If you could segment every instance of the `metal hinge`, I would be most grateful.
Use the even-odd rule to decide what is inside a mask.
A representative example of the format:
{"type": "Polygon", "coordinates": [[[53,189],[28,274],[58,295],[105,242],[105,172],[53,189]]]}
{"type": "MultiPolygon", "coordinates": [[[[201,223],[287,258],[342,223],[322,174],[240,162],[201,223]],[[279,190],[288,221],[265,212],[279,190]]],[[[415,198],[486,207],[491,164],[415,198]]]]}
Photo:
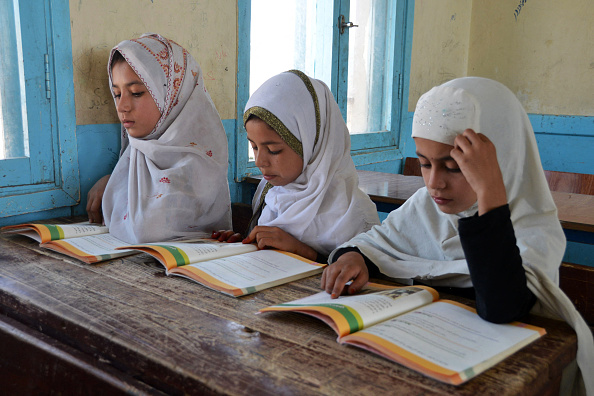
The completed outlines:
{"type": "Polygon", "coordinates": [[[46,98],[49,99],[51,98],[51,90],[50,79],[49,60],[49,56],[48,54],[44,54],[44,64],[45,76],[45,80],[46,98]]]}

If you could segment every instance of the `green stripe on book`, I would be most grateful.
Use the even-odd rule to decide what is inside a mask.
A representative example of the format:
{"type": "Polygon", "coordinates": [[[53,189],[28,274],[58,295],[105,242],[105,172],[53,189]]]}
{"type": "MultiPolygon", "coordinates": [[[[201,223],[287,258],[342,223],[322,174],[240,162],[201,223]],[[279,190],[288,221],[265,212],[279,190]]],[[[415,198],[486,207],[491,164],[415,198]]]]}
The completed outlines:
{"type": "Polygon", "coordinates": [[[189,264],[188,257],[175,247],[167,245],[157,245],[165,249],[174,257],[177,266],[183,266],[189,264]]]}
{"type": "Polygon", "coordinates": [[[464,380],[474,377],[476,374],[473,368],[469,368],[460,373],[460,377],[464,380]]]}
{"type": "Polygon", "coordinates": [[[242,289],[244,293],[245,294],[249,294],[254,293],[258,291],[257,288],[252,286],[253,287],[248,287],[244,289],[242,289]]]}
{"type": "Polygon", "coordinates": [[[60,227],[52,225],[46,225],[50,234],[52,242],[54,240],[59,240],[64,238],[64,235],[62,230],[60,227]]]}
{"type": "Polygon", "coordinates": [[[348,324],[351,333],[361,330],[363,322],[356,316],[354,312],[347,307],[339,304],[278,304],[281,306],[297,306],[310,307],[317,306],[329,308],[334,310],[340,313],[346,320],[348,324]]]}

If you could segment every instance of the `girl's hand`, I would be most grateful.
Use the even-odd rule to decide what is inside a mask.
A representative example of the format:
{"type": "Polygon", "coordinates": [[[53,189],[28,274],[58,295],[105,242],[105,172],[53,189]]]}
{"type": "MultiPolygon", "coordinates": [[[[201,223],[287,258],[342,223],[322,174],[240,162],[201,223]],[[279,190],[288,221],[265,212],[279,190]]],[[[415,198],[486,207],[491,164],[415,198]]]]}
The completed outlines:
{"type": "Polygon", "coordinates": [[[251,243],[256,242],[259,249],[274,248],[293,253],[312,260],[317,260],[317,252],[312,248],[281,229],[277,227],[261,226],[256,226],[243,241],[243,243],[251,243]]]}
{"type": "Polygon", "coordinates": [[[331,298],[336,298],[345,292],[349,294],[353,294],[359,291],[369,281],[369,273],[363,257],[359,252],[347,252],[339,257],[336,262],[326,267],[322,275],[321,284],[321,288],[331,295],[331,298]],[[350,285],[345,284],[352,280],[350,285]]]}
{"type": "Polygon", "coordinates": [[[218,240],[220,242],[226,242],[230,243],[242,241],[243,237],[240,233],[236,233],[232,230],[221,230],[217,231],[213,231],[210,238],[218,240]]]}
{"type": "Polygon", "coordinates": [[[506,204],[507,200],[506,192],[500,167],[497,160],[496,150],[494,145],[485,135],[476,133],[471,129],[466,129],[462,134],[457,136],[454,142],[454,149],[452,149],[450,155],[456,161],[468,183],[477,195],[479,210],[479,215],[484,214],[491,210],[506,204]]]}
{"type": "Polygon", "coordinates": [[[87,204],[86,209],[90,223],[103,223],[102,210],[102,200],[107,183],[109,181],[110,175],[106,175],[97,181],[89,191],[87,197],[87,204]]]}

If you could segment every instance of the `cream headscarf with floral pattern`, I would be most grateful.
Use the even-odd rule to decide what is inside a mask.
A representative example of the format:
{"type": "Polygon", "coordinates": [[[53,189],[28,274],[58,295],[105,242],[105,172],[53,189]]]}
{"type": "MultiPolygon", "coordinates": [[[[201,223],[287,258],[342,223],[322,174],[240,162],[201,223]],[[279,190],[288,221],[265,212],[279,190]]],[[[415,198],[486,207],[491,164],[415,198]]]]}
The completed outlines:
{"type": "Polygon", "coordinates": [[[169,240],[177,237],[206,236],[214,230],[231,228],[229,188],[227,178],[228,157],[227,140],[219,115],[204,85],[201,69],[192,56],[178,44],[157,34],[146,34],[137,39],[123,41],[112,49],[108,65],[110,88],[112,83],[111,66],[113,54],[118,50],[145,85],[162,114],[150,135],[139,139],[129,136],[122,125],[122,153],[107,185],[103,198],[102,207],[105,223],[114,236],[129,243],[142,243],[169,240]]]}

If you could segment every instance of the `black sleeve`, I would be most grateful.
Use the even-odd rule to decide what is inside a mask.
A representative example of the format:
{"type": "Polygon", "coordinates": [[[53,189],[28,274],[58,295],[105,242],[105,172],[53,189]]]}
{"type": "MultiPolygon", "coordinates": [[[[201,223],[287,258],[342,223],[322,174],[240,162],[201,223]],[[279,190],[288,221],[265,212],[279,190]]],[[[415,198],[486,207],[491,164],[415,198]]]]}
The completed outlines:
{"type": "Polygon", "coordinates": [[[328,260],[328,256],[326,256],[316,251],[317,255],[316,260],[314,260],[318,263],[322,264],[326,264],[328,260]]]}
{"type": "Polygon", "coordinates": [[[367,266],[370,277],[378,277],[381,273],[376,265],[369,259],[356,247],[347,247],[339,249],[334,255],[333,258],[333,262],[336,262],[340,256],[348,252],[356,252],[360,254],[364,258],[366,266],[367,266]]]}
{"type": "Polygon", "coordinates": [[[517,246],[509,206],[505,205],[480,216],[477,215],[459,220],[459,233],[463,250],[468,264],[471,278],[475,291],[477,312],[485,320],[496,323],[505,323],[520,319],[529,312],[536,300],[534,294],[528,289],[526,277],[519,250],[517,246]]]}

